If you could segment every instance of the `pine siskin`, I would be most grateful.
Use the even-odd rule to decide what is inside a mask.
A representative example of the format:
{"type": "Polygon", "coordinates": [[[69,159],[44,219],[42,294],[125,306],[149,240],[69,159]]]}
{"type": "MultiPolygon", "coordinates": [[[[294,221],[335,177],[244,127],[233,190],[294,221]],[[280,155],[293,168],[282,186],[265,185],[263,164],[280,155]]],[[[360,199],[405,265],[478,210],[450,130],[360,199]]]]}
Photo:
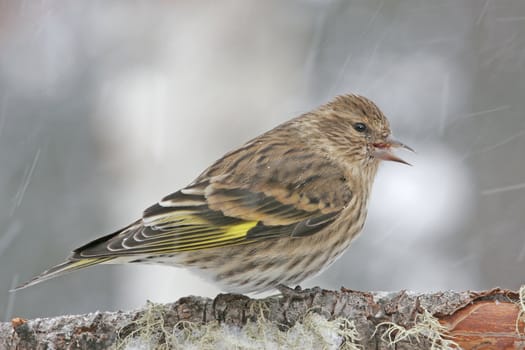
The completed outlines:
{"type": "Polygon", "coordinates": [[[18,288],[23,288],[74,270],[97,264],[120,263],[149,263],[191,268],[218,282],[226,291],[245,292],[258,292],[284,285],[294,285],[320,272],[331,264],[347,249],[364,225],[370,190],[381,159],[409,164],[391,153],[391,148],[410,148],[390,137],[391,132],[387,119],[375,104],[366,98],[355,95],[343,95],[312,111],[282,124],[250,141],[219,159],[188,186],[165,197],[161,201],[145,210],[141,218],[130,225],[116,232],[99,238],[75,250],[67,261],[48,270],[18,288]]]}

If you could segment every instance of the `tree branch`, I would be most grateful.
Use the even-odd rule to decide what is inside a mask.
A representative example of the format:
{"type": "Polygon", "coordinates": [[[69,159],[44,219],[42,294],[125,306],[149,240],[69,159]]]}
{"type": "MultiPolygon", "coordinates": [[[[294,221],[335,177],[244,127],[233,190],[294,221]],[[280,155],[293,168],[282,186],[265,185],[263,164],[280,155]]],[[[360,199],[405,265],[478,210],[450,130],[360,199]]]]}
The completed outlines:
{"type": "Polygon", "coordinates": [[[158,349],[191,346],[198,349],[233,348],[263,349],[267,347],[300,348],[388,349],[395,345],[395,349],[443,349],[460,347],[466,349],[482,344],[499,348],[525,342],[525,337],[518,332],[523,329],[520,293],[498,289],[482,292],[442,292],[430,294],[418,294],[405,292],[371,293],[347,290],[331,291],[315,288],[306,290],[288,290],[282,295],[259,299],[252,299],[243,295],[221,294],[213,299],[191,296],[169,304],[148,304],[139,310],[124,312],[97,312],[93,314],[28,320],[14,318],[11,323],[0,323],[0,349],[97,349],[139,347],[158,349]]]}

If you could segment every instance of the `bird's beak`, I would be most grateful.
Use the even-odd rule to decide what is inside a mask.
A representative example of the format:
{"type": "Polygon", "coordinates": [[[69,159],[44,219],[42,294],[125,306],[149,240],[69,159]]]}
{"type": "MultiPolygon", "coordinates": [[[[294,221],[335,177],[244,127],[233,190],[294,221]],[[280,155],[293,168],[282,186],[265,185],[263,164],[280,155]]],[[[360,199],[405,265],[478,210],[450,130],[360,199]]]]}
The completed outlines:
{"type": "Polygon", "coordinates": [[[385,141],[374,143],[373,146],[372,156],[377,159],[402,163],[407,165],[411,165],[411,164],[393,154],[392,152],[392,148],[402,148],[414,152],[414,150],[408,146],[392,138],[389,137],[384,140],[385,141]]]}

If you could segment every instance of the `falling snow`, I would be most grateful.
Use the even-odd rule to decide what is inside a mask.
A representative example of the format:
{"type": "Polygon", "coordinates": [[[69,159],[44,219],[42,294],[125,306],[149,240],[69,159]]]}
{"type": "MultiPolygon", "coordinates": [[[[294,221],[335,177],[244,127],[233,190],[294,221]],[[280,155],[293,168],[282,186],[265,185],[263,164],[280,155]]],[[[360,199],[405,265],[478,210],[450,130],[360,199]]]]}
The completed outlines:
{"type": "Polygon", "coordinates": [[[135,307],[147,300],[170,301],[188,294],[212,296],[220,290],[182,269],[133,266],[104,266],[87,270],[14,294],[7,291],[19,282],[62,260],[72,249],[100,235],[111,232],[139,217],[143,209],[188,183],[216,158],[260,133],[327,100],[334,95],[351,92],[364,94],[376,101],[389,118],[394,135],[418,151],[407,156],[414,167],[383,164],[374,187],[365,231],[346,254],[328,271],[304,285],[369,290],[411,289],[418,291],[454,289],[516,288],[524,282],[525,226],[525,2],[521,0],[497,1],[413,1],[409,0],[335,1],[308,0],[271,2],[245,1],[218,6],[213,2],[72,2],[58,6],[52,1],[5,1],[0,12],[0,275],[0,299],[4,320],[14,315],[29,317],[135,307]]]}

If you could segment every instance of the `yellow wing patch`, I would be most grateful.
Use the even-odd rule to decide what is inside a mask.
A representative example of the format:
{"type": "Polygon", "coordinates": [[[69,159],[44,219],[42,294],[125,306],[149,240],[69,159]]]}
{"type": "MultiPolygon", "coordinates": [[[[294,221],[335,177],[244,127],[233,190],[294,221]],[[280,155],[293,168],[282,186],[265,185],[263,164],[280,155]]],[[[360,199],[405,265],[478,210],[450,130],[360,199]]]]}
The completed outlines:
{"type": "Polygon", "coordinates": [[[246,222],[233,225],[225,227],[222,228],[225,229],[224,237],[228,237],[230,239],[242,238],[246,237],[248,231],[257,225],[258,221],[248,221],[250,222],[246,222]]]}
{"type": "Polygon", "coordinates": [[[245,239],[249,230],[257,225],[258,221],[244,221],[218,226],[209,221],[205,218],[194,214],[189,211],[172,212],[168,215],[157,217],[155,221],[150,221],[148,226],[150,230],[136,232],[131,241],[121,242],[125,250],[138,252],[142,251],[162,253],[197,250],[233,244],[241,244],[245,239]]]}

